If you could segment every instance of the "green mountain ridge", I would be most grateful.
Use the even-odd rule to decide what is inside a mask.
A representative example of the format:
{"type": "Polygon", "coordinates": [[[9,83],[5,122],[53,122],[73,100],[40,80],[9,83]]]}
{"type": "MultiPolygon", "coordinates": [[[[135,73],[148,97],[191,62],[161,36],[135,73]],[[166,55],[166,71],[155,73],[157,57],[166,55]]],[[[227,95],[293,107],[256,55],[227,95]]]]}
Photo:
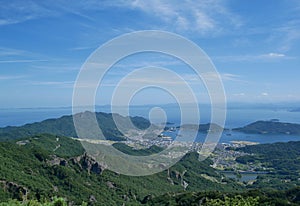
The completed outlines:
{"type": "MultiPolygon", "coordinates": [[[[67,115],[59,118],[53,119],[49,119],[39,122],[24,125],[19,127],[15,126],[11,126],[0,128],[0,140],[6,140],[22,138],[43,133],[47,133],[57,135],[72,137],[77,137],[72,115],[67,115]]],[[[127,139],[117,128],[114,122],[113,115],[121,122],[124,128],[129,127],[127,123],[129,118],[136,127],[140,129],[145,129],[149,127],[150,123],[148,120],[141,117],[124,117],[120,115],[116,114],[97,112],[96,114],[96,118],[104,136],[109,140],[119,141],[127,139]]],[[[85,117],[93,114],[90,112],[76,114],[76,115],[85,117]]]]}
{"type": "MultiPolygon", "coordinates": [[[[0,142],[0,183],[3,189],[0,189],[0,201],[6,201],[11,198],[22,200],[23,198],[43,200],[43,198],[49,199],[54,196],[66,197],[69,202],[73,202],[79,204],[83,201],[88,202],[92,204],[94,200],[105,205],[120,205],[125,202],[134,205],[140,205],[146,196],[150,194],[154,197],[164,193],[170,192],[197,191],[197,190],[210,191],[218,190],[223,191],[238,191],[243,188],[233,181],[223,178],[217,171],[210,167],[210,160],[199,162],[197,153],[189,153],[180,161],[168,170],[154,175],[142,177],[131,177],[117,174],[106,169],[105,166],[98,163],[90,156],[85,153],[79,141],[66,137],[46,134],[42,134],[16,141],[12,141],[0,142]],[[216,182],[205,178],[202,174],[212,177],[218,181],[216,182]],[[184,190],[183,183],[184,182],[189,185],[184,190]]],[[[129,151],[130,148],[119,146],[116,147],[129,151]]],[[[140,151],[132,150],[131,153],[135,152],[137,156],[140,151]]],[[[145,151],[141,151],[141,155],[145,155],[145,151]]],[[[159,151],[155,148],[153,152],[159,151]]]]}
{"type": "MultiPolygon", "coordinates": [[[[199,201],[203,205],[298,205],[300,201],[300,188],[296,186],[299,167],[291,168],[287,165],[299,164],[292,159],[298,159],[300,155],[298,149],[300,142],[280,143],[248,146],[238,149],[253,155],[254,161],[261,161],[265,164],[277,164],[278,158],[282,159],[282,164],[278,164],[277,173],[265,174],[259,177],[256,183],[246,186],[220,175],[218,171],[209,166],[213,163],[210,159],[200,162],[197,153],[188,153],[176,164],[167,170],[150,176],[136,177],[125,176],[109,171],[105,166],[97,162],[85,152],[78,140],[67,137],[47,134],[41,134],[15,141],[0,142],[0,202],[7,201],[12,198],[22,201],[26,199],[35,199],[42,202],[56,196],[63,197],[71,205],[80,205],[83,201],[90,205],[199,205],[199,201]],[[292,178],[291,182],[280,182],[288,177],[292,178]],[[284,164],[288,158],[292,164],[284,164]],[[282,151],[285,147],[290,153],[282,151]],[[283,175],[281,171],[288,172],[283,175]],[[274,159],[269,160],[270,156],[274,159]]],[[[132,155],[147,155],[161,151],[158,147],[140,150],[136,150],[121,143],[116,143],[115,148],[132,155]]],[[[249,159],[245,158],[245,165],[249,159]]]]}

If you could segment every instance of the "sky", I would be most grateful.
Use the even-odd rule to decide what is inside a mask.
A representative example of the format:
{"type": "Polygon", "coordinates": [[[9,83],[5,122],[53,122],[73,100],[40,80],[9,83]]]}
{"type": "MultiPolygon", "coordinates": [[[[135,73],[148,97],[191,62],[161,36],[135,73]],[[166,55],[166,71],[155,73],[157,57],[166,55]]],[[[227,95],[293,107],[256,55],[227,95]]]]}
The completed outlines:
{"type": "MultiPolygon", "coordinates": [[[[49,107],[72,106],[73,86],[83,64],[93,51],[108,41],[126,33],[144,30],[158,30],[172,32],[190,40],[199,46],[210,58],[222,79],[228,102],[249,103],[280,103],[300,102],[300,1],[294,0],[243,0],[159,1],[155,0],[149,1],[110,1],[82,0],[32,1],[14,0],[8,1],[0,0],[0,108],[23,107],[49,107]]],[[[151,66],[164,67],[175,72],[190,84],[199,102],[207,102],[209,95],[201,81],[189,67],[177,59],[166,55],[150,53],[143,53],[131,56],[120,61],[109,70],[96,94],[96,104],[110,104],[113,91],[124,76],[139,68],[151,66]]],[[[138,92],[133,98],[132,104],[170,103],[174,101],[173,97],[165,91],[154,88],[138,92]]],[[[149,73],[147,79],[157,79],[171,85],[177,82],[171,78],[162,80],[157,73],[149,73]]]]}

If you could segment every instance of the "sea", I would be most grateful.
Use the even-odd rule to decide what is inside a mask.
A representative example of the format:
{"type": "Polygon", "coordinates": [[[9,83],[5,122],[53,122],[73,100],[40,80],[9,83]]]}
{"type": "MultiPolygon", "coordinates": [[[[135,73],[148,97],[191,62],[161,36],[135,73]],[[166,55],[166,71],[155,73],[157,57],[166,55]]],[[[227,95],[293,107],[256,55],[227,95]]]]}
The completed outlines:
{"type": "MultiPolygon", "coordinates": [[[[298,123],[300,124],[300,112],[292,112],[286,109],[262,108],[242,108],[232,107],[227,109],[226,120],[225,127],[229,129],[240,127],[259,120],[264,120],[277,119],[281,122],[298,123]]],[[[25,124],[37,122],[51,118],[57,118],[66,115],[72,115],[72,107],[56,107],[54,108],[6,108],[0,109],[0,127],[13,126],[20,126],[25,124]]],[[[241,133],[228,130],[230,131],[224,131],[220,139],[219,143],[229,143],[232,141],[248,141],[260,143],[287,142],[288,141],[300,141],[300,136],[294,135],[282,135],[248,134],[241,133]]],[[[181,111],[175,106],[165,105],[160,107],[164,110],[169,126],[181,125],[180,113],[181,111]]],[[[141,116],[149,119],[149,113],[153,107],[157,107],[157,105],[148,105],[144,106],[132,106],[129,110],[128,116],[141,116]]],[[[209,123],[211,115],[209,107],[203,106],[200,110],[200,123],[209,123]]],[[[99,112],[111,112],[111,106],[97,106],[95,110],[99,112]]],[[[197,141],[202,141],[206,138],[206,134],[198,133],[197,137],[197,141]]],[[[156,119],[152,117],[151,120],[155,123],[159,123],[160,118],[156,119]]],[[[193,112],[192,110],[187,112],[193,112]]]]}

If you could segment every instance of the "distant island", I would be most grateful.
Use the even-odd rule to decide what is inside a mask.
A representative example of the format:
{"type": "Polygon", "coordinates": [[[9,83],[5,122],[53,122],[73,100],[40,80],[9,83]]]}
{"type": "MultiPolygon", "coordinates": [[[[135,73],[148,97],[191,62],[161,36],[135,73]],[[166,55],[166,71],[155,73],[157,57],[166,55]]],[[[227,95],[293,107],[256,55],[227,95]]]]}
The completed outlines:
{"type": "Polygon", "coordinates": [[[235,128],[232,130],[235,131],[251,134],[281,134],[296,135],[300,135],[300,124],[290,123],[281,122],[275,121],[269,120],[271,121],[257,121],[253,123],[247,125],[243,127],[235,128]]]}

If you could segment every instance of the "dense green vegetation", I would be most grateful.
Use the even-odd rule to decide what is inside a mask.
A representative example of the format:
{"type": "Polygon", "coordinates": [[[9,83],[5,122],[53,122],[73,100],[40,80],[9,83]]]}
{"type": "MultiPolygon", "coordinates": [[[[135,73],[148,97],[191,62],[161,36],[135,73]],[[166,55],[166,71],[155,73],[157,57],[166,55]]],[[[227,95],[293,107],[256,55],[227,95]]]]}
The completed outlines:
{"type": "MultiPolygon", "coordinates": [[[[66,200],[62,198],[60,198],[54,197],[52,201],[46,201],[40,202],[36,200],[19,201],[15,200],[11,200],[7,202],[4,202],[0,203],[0,206],[66,206],[68,205],[66,200]]],[[[81,205],[83,206],[87,205],[87,204],[83,202],[81,205]]]]}
{"type": "Polygon", "coordinates": [[[251,187],[270,188],[282,190],[291,188],[297,185],[300,186],[299,180],[300,162],[300,142],[287,142],[285,143],[263,144],[247,146],[242,148],[238,148],[238,150],[251,154],[237,158],[236,161],[245,164],[252,164],[259,163],[270,170],[269,174],[260,175],[256,182],[251,187]]]}
{"type": "Polygon", "coordinates": [[[264,163],[266,167],[274,168],[274,172],[278,173],[297,174],[300,169],[300,149],[299,151],[300,146],[300,142],[290,141],[292,142],[267,144],[251,145],[237,149],[239,150],[254,155],[248,155],[237,158],[238,162],[245,163],[258,161],[264,163]]]}
{"type": "MultiPolygon", "coordinates": [[[[57,119],[46,120],[39,123],[28,124],[21,127],[8,127],[0,129],[0,139],[8,141],[0,141],[0,199],[1,205],[25,205],[39,205],[48,206],[73,204],[78,205],[143,205],[251,205],[300,205],[299,175],[300,169],[300,142],[295,142],[268,144],[253,145],[240,148],[230,148],[248,153],[248,155],[237,157],[236,161],[242,164],[258,164],[270,172],[266,174],[260,174],[257,179],[250,184],[238,182],[232,179],[226,178],[215,169],[210,166],[214,163],[209,159],[198,161],[198,154],[193,152],[188,153],[176,164],[167,170],[153,175],[140,177],[131,177],[115,173],[108,170],[86,153],[80,142],[75,137],[75,133],[72,116],[65,116],[57,119]]],[[[102,131],[114,140],[121,140],[125,138],[117,129],[113,121],[111,114],[97,113],[97,118],[102,131]]],[[[277,122],[257,123],[243,128],[252,128],[251,132],[286,133],[281,127],[288,129],[291,133],[295,133],[297,126],[280,122],[280,126],[272,124],[277,122]],[[257,125],[270,125],[270,129],[265,130],[257,125]]],[[[114,143],[113,146],[119,150],[130,155],[144,156],[159,152],[163,149],[155,145],[145,149],[135,149],[123,143],[114,143]]],[[[150,125],[149,121],[139,117],[130,117],[136,126],[140,128],[146,128],[150,125]]],[[[117,116],[126,128],[127,117],[117,116]]],[[[202,125],[199,132],[206,132],[210,125],[202,125]]],[[[185,125],[190,130],[194,125],[185,125]]]]}
{"type": "MultiPolygon", "coordinates": [[[[139,205],[149,195],[155,197],[168,192],[177,193],[187,191],[212,191],[216,190],[223,191],[241,191],[243,187],[231,180],[222,179],[222,176],[209,166],[212,163],[208,160],[199,163],[197,153],[191,153],[186,156],[179,162],[168,170],[154,175],[142,177],[131,177],[117,174],[108,170],[105,170],[95,163],[91,157],[85,155],[80,143],[72,138],[53,135],[43,134],[15,141],[0,142],[0,188],[0,201],[8,201],[10,198],[19,200],[28,199],[35,199],[39,201],[48,200],[52,197],[56,196],[63,197],[69,202],[73,202],[79,205],[83,200],[89,204],[120,205],[124,203],[135,205],[139,205]],[[184,190],[183,181],[189,185],[184,190]]],[[[149,151],[143,150],[132,150],[117,143],[119,149],[125,149],[131,153],[146,155],[161,150],[153,146],[149,151]]]]}
{"type": "Polygon", "coordinates": [[[147,201],[147,205],[177,205],[196,206],[200,205],[207,206],[268,206],[272,205],[277,206],[281,206],[286,205],[295,206],[300,204],[300,188],[298,187],[285,191],[269,191],[253,190],[249,190],[245,192],[235,193],[227,193],[215,191],[209,192],[188,192],[173,194],[175,193],[169,193],[156,197],[149,197],[147,201]]]}
{"type": "MultiPolygon", "coordinates": [[[[299,166],[295,164],[295,168],[288,168],[289,174],[281,174],[285,167],[271,160],[282,160],[282,164],[287,159],[298,159],[300,142],[295,142],[248,146],[238,150],[253,154],[241,158],[252,158],[251,162],[259,161],[269,166],[276,166],[276,170],[271,174],[260,176],[256,182],[247,188],[257,188],[261,190],[250,190],[236,182],[222,177],[216,170],[209,166],[212,162],[208,159],[199,163],[197,153],[189,153],[180,161],[168,170],[154,175],[143,177],[132,177],[121,175],[105,170],[98,172],[92,169],[93,160],[86,156],[80,142],[70,138],[54,135],[42,134],[16,141],[0,142],[0,174],[1,180],[0,201],[9,201],[1,205],[22,205],[21,202],[12,201],[8,199],[20,200],[29,199],[37,201],[29,201],[27,205],[51,205],[50,199],[55,196],[64,197],[66,201],[81,205],[83,201],[90,205],[128,205],[199,205],[199,201],[204,205],[298,205],[300,200],[300,189],[295,187],[295,182],[283,182],[281,178],[285,177],[298,177],[292,173],[298,170],[299,166]],[[189,185],[184,189],[183,182],[189,185]],[[275,188],[283,191],[276,191],[275,188]]],[[[149,149],[137,150],[118,142],[115,147],[124,152],[133,155],[147,155],[158,152],[162,149],[154,146],[149,149]]]]}
{"type": "Polygon", "coordinates": [[[259,134],[289,134],[300,135],[300,124],[286,123],[274,121],[257,121],[255,122],[250,124],[243,127],[232,129],[234,130],[246,133],[259,134]]]}
{"type": "MultiPolygon", "coordinates": [[[[300,204],[300,188],[295,188],[290,190],[282,192],[263,192],[256,190],[250,190],[246,192],[240,193],[221,193],[216,191],[210,192],[193,192],[171,193],[167,193],[161,196],[156,196],[156,197],[149,195],[144,198],[140,203],[140,205],[151,206],[159,205],[188,206],[196,206],[200,205],[205,206],[268,206],[273,205],[284,206],[282,205],[296,206],[300,204]]],[[[68,202],[63,198],[58,198],[54,197],[52,201],[44,200],[46,201],[29,200],[25,201],[9,200],[9,201],[0,203],[0,206],[66,206],[68,202]]],[[[88,203],[83,202],[77,205],[85,206],[89,204],[88,203]]],[[[130,204],[130,203],[126,205],[138,205],[134,203],[130,204]]],[[[105,203],[98,205],[106,205],[105,203]]]]}
{"type": "MultiPolygon", "coordinates": [[[[4,128],[0,128],[0,140],[8,140],[22,138],[42,133],[47,133],[57,135],[72,137],[77,137],[73,121],[72,115],[67,115],[69,116],[65,116],[55,119],[48,119],[43,121],[25,125],[20,127],[10,126],[4,128]]],[[[112,114],[103,113],[99,111],[96,115],[97,120],[102,131],[104,136],[108,139],[117,141],[125,139],[124,135],[118,130],[115,124],[113,119],[112,114]]],[[[122,123],[123,127],[128,127],[127,122],[128,118],[130,118],[133,124],[140,129],[144,129],[150,127],[150,122],[147,120],[141,117],[124,117],[116,114],[116,118],[122,123]]],[[[86,112],[78,114],[76,115],[91,115],[91,112],[86,112]]]]}

